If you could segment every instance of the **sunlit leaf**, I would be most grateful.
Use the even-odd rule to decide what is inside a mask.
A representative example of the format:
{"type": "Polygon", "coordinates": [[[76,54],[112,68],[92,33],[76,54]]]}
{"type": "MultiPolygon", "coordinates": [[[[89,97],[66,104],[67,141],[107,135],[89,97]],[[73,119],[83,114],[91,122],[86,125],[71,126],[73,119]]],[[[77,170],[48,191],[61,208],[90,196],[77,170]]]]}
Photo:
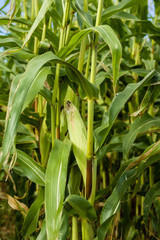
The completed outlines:
{"type": "Polygon", "coordinates": [[[64,195],[65,191],[65,187],[67,176],[67,172],[68,160],[71,148],[71,144],[70,141],[68,141],[64,143],[58,140],[56,140],[53,148],[51,152],[47,166],[45,182],[45,201],[46,221],[47,237],[51,240],[55,240],[58,236],[61,225],[61,216],[63,205],[64,195]]]}
{"type": "Polygon", "coordinates": [[[26,238],[30,235],[36,230],[37,226],[38,219],[39,215],[39,213],[41,206],[44,201],[44,190],[41,188],[38,194],[38,196],[37,198],[31,206],[24,220],[24,222],[22,228],[22,235],[25,239],[26,238]]]}
{"type": "Polygon", "coordinates": [[[101,126],[96,129],[95,130],[95,134],[97,143],[96,149],[103,144],[111,128],[119,113],[125,104],[136,90],[140,88],[146,82],[153,78],[157,73],[157,72],[158,71],[154,70],[147,75],[146,76],[144,79],[137,83],[134,83],[128,84],[126,88],[121,92],[117,93],[112,102],[107,112],[105,113],[104,113],[101,126]]]}
{"type": "Polygon", "coordinates": [[[47,12],[54,1],[55,0],[46,0],[44,1],[43,2],[43,3],[37,17],[36,18],[33,24],[26,37],[23,44],[22,48],[23,48],[30,38],[34,31],[37,27],[38,25],[42,20],[46,13],[47,12]]]}
{"type": "Polygon", "coordinates": [[[70,207],[74,209],[76,213],[78,213],[81,218],[83,219],[87,219],[91,222],[94,222],[96,219],[97,218],[95,210],[91,204],[90,205],[89,201],[82,197],[77,195],[70,195],[66,198],[65,202],[65,206],[66,210],[70,211],[70,207]],[[70,206],[67,205],[69,204],[70,206]]]}
{"type": "Polygon", "coordinates": [[[39,185],[44,186],[45,182],[45,169],[40,165],[32,158],[25,153],[19,150],[17,150],[17,152],[18,162],[24,173],[29,179],[39,185]]]}

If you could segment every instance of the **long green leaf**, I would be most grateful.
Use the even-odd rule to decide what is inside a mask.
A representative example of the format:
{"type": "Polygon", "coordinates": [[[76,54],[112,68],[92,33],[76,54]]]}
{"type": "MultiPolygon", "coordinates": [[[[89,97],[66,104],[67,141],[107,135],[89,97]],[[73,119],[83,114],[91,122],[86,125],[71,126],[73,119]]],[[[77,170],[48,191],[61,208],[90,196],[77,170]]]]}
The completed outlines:
{"type": "Polygon", "coordinates": [[[144,79],[137,83],[134,83],[128,84],[126,88],[121,92],[117,93],[112,102],[107,112],[104,113],[101,126],[94,130],[96,131],[94,131],[96,138],[96,150],[103,145],[104,142],[119,113],[125,104],[136,90],[143,86],[144,82],[145,83],[154,77],[157,73],[156,69],[147,74],[144,79]]]}
{"type": "Polygon", "coordinates": [[[123,142],[123,153],[126,158],[126,154],[130,151],[132,145],[136,138],[137,134],[142,133],[146,131],[152,127],[153,126],[155,126],[160,127],[160,119],[158,118],[154,118],[147,114],[146,114],[141,117],[138,117],[131,126],[131,127],[127,135],[124,137],[123,142]]]}
{"type": "MultiPolygon", "coordinates": [[[[160,158],[158,154],[154,156],[153,157],[152,153],[146,156],[142,154],[144,156],[142,160],[145,160],[140,163],[139,167],[135,167],[131,169],[127,169],[129,168],[129,166],[137,166],[137,164],[134,165],[134,161],[131,164],[129,160],[129,165],[124,171],[119,178],[111,195],[107,200],[102,210],[100,221],[100,226],[98,229],[98,239],[100,240],[104,240],[106,235],[108,231],[112,220],[115,214],[120,208],[120,204],[123,197],[128,188],[131,184],[135,182],[136,178],[140,176],[140,175],[144,170],[145,169],[153,163],[159,161],[160,158]]],[[[157,150],[158,151],[160,151],[160,146],[155,144],[153,147],[153,152],[156,145],[157,150]]],[[[138,163],[141,158],[141,155],[136,162],[138,163]]]]}
{"type": "Polygon", "coordinates": [[[11,100],[9,97],[9,104],[6,121],[6,129],[3,140],[3,146],[1,159],[0,164],[1,165],[6,161],[7,163],[9,156],[15,137],[17,128],[18,121],[23,108],[23,105],[28,92],[33,81],[36,77],[39,71],[43,65],[50,61],[54,63],[59,63],[64,64],[68,67],[75,73],[77,77],[73,79],[83,90],[83,96],[85,95],[89,97],[90,98],[97,97],[98,91],[98,89],[88,81],[83,76],[75,67],[70,64],[63,61],[51,52],[48,52],[43,54],[32,59],[27,66],[26,72],[25,73],[21,75],[16,77],[16,85],[15,83],[16,89],[14,93],[15,94],[11,94],[11,100]]]}
{"type": "Polygon", "coordinates": [[[143,208],[144,210],[144,221],[147,226],[149,212],[152,204],[155,199],[160,196],[160,182],[158,182],[151,187],[153,188],[150,188],[145,197],[144,202],[143,208]]]}
{"type": "Polygon", "coordinates": [[[39,213],[41,206],[44,201],[44,192],[43,188],[41,188],[38,194],[38,196],[37,198],[31,206],[25,218],[22,228],[21,233],[22,231],[22,235],[25,239],[35,231],[37,227],[38,217],[39,217],[39,213]]]}
{"type": "Polygon", "coordinates": [[[44,0],[40,10],[37,17],[36,18],[26,37],[23,44],[22,48],[23,48],[30,38],[34,31],[37,27],[44,17],[46,13],[47,12],[54,1],[55,0],[44,0]]]}
{"type": "Polygon", "coordinates": [[[82,218],[80,219],[87,219],[91,222],[94,222],[97,218],[96,213],[94,208],[90,203],[89,201],[82,197],[77,195],[69,195],[66,199],[64,205],[66,209],[66,210],[70,211],[71,210],[70,207],[74,209],[77,214],[82,218]],[[69,203],[69,207],[68,205],[69,203]]]}
{"type": "MultiPolygon", "coordinates": [[[[11,37],[4,37],[6,38],[2,37],[4,38],[0,38],[0,46],[4,47],[5,46],[15,47],[16,46],[21,47],[22,43],[23,42],[19,40],[19,39],[11,37]]],[[[25,46],[25,51],[27,49],[25,46]]]]}
{"type": "Polygon", "coordinates": [[[64,240],[68,239],[67,238],[68,233],[69,229],[69,219],[67,211],[63,208],[62,216],[61,225],[59,232],[59,239],[64,240]]]}
{"type": "Polygon", "coordinates": [[[13,71],[12,69],[8,68],[4,62],[0,61],[0,71],[11,72],[15,75],[14,69],[13,71]]]}
{"type": "Polygon", "coordinates": [[[110,26],[106,25],[103,25],[95,27],[85,29],[74,35],[67,46],[61,49],[58,54],[59,57],[63,58],[69,54],[76,46],[79,42],[81,42],[83,38],[91,32],[94,31],[98,32],[105,42],[109,47],[111,51],[112,55],[112,59],[113,77],[113,87],[115,88],[118,77],[119,72],[120,62],[122,54],[122,49],[121,44],[115,33],[110,26]]]}
{"type": "Polygon", "coordinates": [[[43,186],[45,185],[45,169],[29,156],[25,153],[19,150],[17,150],[17,152],[18,162],[24,173],[29,179],[35,183],[40,185],[43,186]]]}
{"type": "Polygon", "coordinates": [[[92,17],[89,12],[85,12],[82,7],[84,6],[81,6],[80,1],[78,1],[76,0],[76,4],[74,5],[72,2],[73,8],[74,9],[75,9],[81,18],[83,22],[88,27],[93,27],[92,18],[92,17]]]}
{"type": "Polygon", "coordinates": [[[29,89],[23,105],[22,111],[28,106],[39,92],[40,90],[43,86],[46,79],[47,75],[52,74],[51,68],[50,67],[46,67],[39,71],[37,75],[30,86],[30,88],[29,89]]]}
{"type": "Polygon", "coordinates": [[[45,203],[46,219],[47,239],[50,240],[55,240],[58,236],[61,224],[61,216],[63,205],[63,201],[64,197],[65,189],[67,174],[67,170],[68,160],[71,148],[71,144],[69,140],[64,143],[58,140],[56,140],[53,148],[50,155],[48,163],[46,172],[45,187],[45,203]]]}
{"type": "Polygon", "coordinates": [[[111,16],[116,13],[118,13],[118,12],[123,10],[124,9],[131,7],[139,3],[139,1],[137,0],[124,0],[122,1],[116,5],[114,6],[112,6],[103,11],[102,16],[102,23],[106,20],[111,16]]]}
{"type": "Polygon", "coordinates": [[[119,12],[111,16],[111,18],[119,19],[130,20],[139,21],[140,19],[134,15],[123,11],[121,12],[119,12]]]}
{"type": "Polygon", "coordinates": [[[46,221],[44,220],[42,225],[41,230],[36,239],[37,240],[46,240],[47,239],[46,226],[46,221]]]}

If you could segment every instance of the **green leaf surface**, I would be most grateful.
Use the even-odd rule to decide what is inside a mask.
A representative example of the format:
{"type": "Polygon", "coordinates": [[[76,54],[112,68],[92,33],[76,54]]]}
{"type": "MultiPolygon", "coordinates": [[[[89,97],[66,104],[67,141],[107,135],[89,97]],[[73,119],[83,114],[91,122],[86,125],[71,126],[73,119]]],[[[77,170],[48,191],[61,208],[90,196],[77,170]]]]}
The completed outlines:
{"type": "MultiPolygon", "coordinates": [[[[22,45],[22,41],[18,40],[20,39],[9,37],[4,37],[6,38],[2,37],[4,38],[0,38],[0,47],[8,46],[11,47],[18,47],[16,46],[21,47],[22,45]]],[[[26,46],[25,49],[27,49],[26,46]]]]}
{"type": "MultiPolygon", "coordinates": [[[[150,157],[147,156],[145,159],[145,157],[138,167],[136,167],[128,169],[129,166],[132,166],[131,164],[134,164],[134,162],[130,163],[130,161],[128,162],[128,166],[123,172],[120,176],[117,181],[114,189],[112,193],[105,203],[101,213],[100,223],[100,227],[98,229],[98,239],[101,240],[105,240],[105,237],[109,229],[112,220],[115,213],[119,210],[121,201],[125,193],[130,185],[135,182],[136,178],[139,177],[144,170],[145,169],[153,163],[159,161],[160,158],[158,154],[154,156],[153,157],[151,153],[150,157]]],[[[137,166],[137,164],[133,165],[133,166],[137,166]]],[[[140,156],[139,159],[141,158],[140,156]]]]}
{"type": "Polygon", "coordinates": [[[6,50],[2,51],[2,57],[3,55],[8,56],[12,56],[17,59],[17,60],[21,62],[23,60],[30,59],[36,56],[36,54],[34,54],[26,50],[16,47],[12,47],[8,48],[6,50]]]}
{"type": "MultiPolygon", "coordinates": [[[[27,66],[26,71],[25,73],[17,76],[16,77],[12,85],[11,90],[11,94],[9,98],[9,104],[6,121],[6,129],[3,140],[3,147],[1,159],[0,164],[3,164],[5,160],[7,161],[15,138],[17,127],[18,121],[23,108],[24,102],[26,98],[28,91],[32,91],[30,87],[32,85],[33,81],[36,77],[42,66],[50,61],[54,63],[60,63],[64,64],[68,67],[74,72],[76,76],[77,77],[72,80],[75,81],[81,88],[81,93],[83,89],[83,95],[87,96],[90,98],[97,97],[98,91],[98,89],[88,81],[83,76],[75,67],[70,64],[63,61],[51,52],[47,52],[39,56],[37,56],[31,60],[27,66]]],[[[40,79],[44,81],[43,77],[40,79]]],[[[29,96],[29,99],[31,99],[31,96],[29,96]]],[[[26,102],[29,103],[29,101],[26,102]]]]}
{"type": "Polygon", "coordinates": [[[15,76],[15,73],[12,69],[8,68],[4,62],[2,61],[0,61],[0,71],[10,72],[14,74],[15,76]]]}
{"type": "Polygon", "coordinates": [[[64,143],[58,140],[56,140],[54,144],[54,146],[51,152],[47,166],[45,184],[45,204],[46,218],[46,222],[47,236],[49,240],[55,240],[58,236],[61,224],[61,216],[63,205],[63,201],[64,197],[67,174],[67,172],[68,160],[71,148],[71,144],[69,140],[68,140],[64,143]]]}
{"type": "Polygon", "coordinates": [[[111,51],[112,55],[112,59],[113,77],[113,86],[115,89],[117,81],[119,72],[120,62],[122,55],[122,49],[121,44],[115,33],[110,26],[106,25],[101,25],[99,26],[85,29],[74,35],[66,47],[63,48],[59,51],[58,56],[62,58],[66,57],[76,46],[79,42],[81,42],[83,38],[91,32],[93,31],[98,32],[105,42],[109,47],[111,51]]]}
{"type": "Polygon", "coordinates": [[[44,199],[44,191],[42,187],[39,191],[38,196],[37,198],[31,206],[24,220],[24,221],[21,232],[22,232],[22,236],[26,239],[36,230],[38,221],[39,213],[42,203],[43,205],[44,199]]]}
{"type": "Polygon", "coordinates": [[[94,131],[96,138],[96,144],[95,148],[96,150],[103,145],[104,142],[109,132],[113,125],[113,124],[117,117],[119,113],[122,109],[125,104],[136,90],[137,90],[145,84],[143,83],[145,83],[154,77],[157,73],[156,69],[152,71],[146,75],[144,79],[137,83],[131,83],[127,85],[125,89],[121,92],[117,93],[113,99],[111,104],[107,112],[104,113],[101,126],[94,130],[96,131],[94,131]]]}
{"type": "Polygon", "coordinates": [[[67,238],[68,233],[69,229],[69,219],[67,211],[63,208],[62,216],[61,225],[59,233],[58,239],[62,240],[66,240],[67,238]]]}
{"type": "MultiPolygon", "coordinates": [[[[59,41],[59,40],[55,33],[51,30],[47,28],[46,31],[46,38],[50,41],[51,41],[55,48],[58,49],[59,41]]],[[[32,21],[29,20],[24,18],[18,17],[14,17],[13,19],[12,17],[12,22],[15,23],[19,23],[24,25],[28,27],[30,27],[32,25],[32,21]]],[[[35,30],[34,28],[33,36],[35,36],[39,38],[40,39],[41,39],[42,31],[42,26],[39,24],[35,30]]],[[[2,17],[0,17],[0,25],[5,25],[10,24],[10,17],[4,16],[2,17]]],[[[13,25],[9,28],[16,29],[12,26],[15,26],[13,25]]],[[[28,32],[27,28],[22,31],[26,31],[28,32]]],[[[19,28],[19,31],[21,31],[21,28],[19,28]]],[[[22,43],[21,41],[21,46],[19,47],[22,47],[22,43]]],[[[24,49],[27,49],[25,46],[24,49]]],[[[13,42],[12,45],[14,44],[13,42]]],[[[11,42],[10,43],[11,45],[11,42]]]]}
{"type": "Polygon", "coordinates": [[[35,183],[41,185],[39,186],[44,186],[45,184],[45,169],[40,165],[32,158],[25,153],[20,150],[17,150],[17,152],[18,162],[25,175],[32,181],[35,183]]]}
{"type": "Polygon", "coordinates": [[[40,10],[39,11],[39,12],[34,22],[27,35],[24,41],[22,48],[25,46],[28,41],[35,30],[44,17],[46,13],[49,9],[52,4],[53,2],[54,4],[54,0],[44,0],[40,10]]]}
{"type": "Polygon", "coordinates": [[[82,218],[80,219],[88,219],[88,221],[93,222],[97,219],[97,216],[95,210],[92,205],[91,205],[89,201],[82,197],[77,195],[69,195],[66,199],[64,205],[66,209],[66,210],[70,211],[70,207],[74,209],[77,214],[82,218]],[[69,204],[70,206],[67,205],[69,204]]]}
{"type": "Polygon", "coordinates": [[[56,22],[57,23],[55,24],[60,26],[62,21],[62,17],[56,10],[56,8],[55,10],[52,6],[49,10],[49,12],[50,16],[54,19],[52,20],[56,22]]]}
{"type": "Polygon", "coordinates": [[[41,230],[36,239],[37,240],[46,240],[47,239],[46,226],[46,221],[44,220],[42,225],[41,230]]]}
{"type": "Polygon", "coordinates": [[[139,21],[140,19],[134,15],[123,11],[121,12],[119,12],[111,16],[111,18],[119,19],[130,20],[139,21]]]}
{"type": "Polygon", "coordinates": [[[130,150],[132,146],[132,145],[136,138],[139,133],[141,133],[145,132],[149,129],[154,126],[159,127],[160,127],[160,119],[158,118],[154,118],[147,114],[146,114],[141,117],[138,117],[131,126],[131,127],[129,131],[126,135],[123,140],[123,153],[126,158],[126,155],[130,150]]]}
{"type": "Polygon", "coordinates": [[[36,143],[35,138],[31,136],[24,135],[20,134],[22,135],[17,135],[16,140],[16,144],[33,143],[37,144],[36,143]]]}
{"type": "MultiPolygon", "coordinates": [[[[32,21],[26,19],[21,17],[14,17],[13,19],[12,17],[12,22],[23,24],[31,26],[32,25],[32,21]]],[[[7,25],[10,21],[10,17],[8,16],[1,16],[0,19],[0,25],[7,25]]]]}
{"type": "Polygon", "coordinates": [[[147,227],[148,223],[148,217],[151,206],[155,199],[160,196],[160,182],[158,182],[152,186],[147,193],[145,197],[143,205],[144,213],[144,221],[147,227]]]}
{"type": "Polygon", "coordinates": [[[137,0],[124,0],[122,1],[116,5],[109,7],[102,12],[102,24],[105,21],[114,14],[115,14],[123,10],[124,9],[131,7],[139,3],[139,1],[137,0]]]}
{"type": "Polygon", "coordinates": [[[50,67],[46,67],[39,71],[37,75],[32,82],[32,84],[31,84],[26,97],[24,102],[23,105],[22,111],[28,106],[39,92],[43,86],[46,79],[47,75],[52,74],[51,68],[50,67]]]}
{"type": "Polygon", "coordinates": [[[76,4],[74,5],[72,2],[73,8],[74,9],[75,9],[81,18],[84,24],[88,27],[93,27],[92,18],[92,17],[89,12],[85,12],[82,7],[80,3],[81,2],[76,0],[76,4]]]}

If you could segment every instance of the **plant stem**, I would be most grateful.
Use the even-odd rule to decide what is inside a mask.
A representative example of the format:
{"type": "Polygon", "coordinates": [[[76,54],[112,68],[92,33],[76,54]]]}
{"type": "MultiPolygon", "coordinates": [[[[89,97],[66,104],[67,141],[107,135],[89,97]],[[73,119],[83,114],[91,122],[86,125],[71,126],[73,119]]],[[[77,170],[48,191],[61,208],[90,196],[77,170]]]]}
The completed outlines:
{"type": "MultiPolygon", "coordinates": [[[[56,125],[56,138],[59,139],[60,137],[60,95],[59,78],[60,68],[60,64],[57,64],[55,79],[54,87],[52,97],[51,117],[51,128],[52,142],[52,146],[54,145],[55,133],[55,123],[56,125]],[[57,99],[57,104],[56,102],[57,99]],[[56,104],[56,108],[55,106],[56,104]]],[[[65,29],[69,18],[70,2],[69,0],[66,0],[65,3],[64,16],[63,14],[62,26],[60,29],[60,35],[59,46],[59,50],[64,46],[65,36],[65,29]]]]}
{"type": "Polygon", "coordinates": [[[32,0],[31,11],[31,18],[33,21],[34,17],[34,0],[32,0]]]}
{"type": "Polygon", "coordinates": [[[88,0],[84,0],[84,11],[87,12],[88,10],[88,0]]]}
{"type": "MultiPolygon", "coordinates": [[[[35,13],[35,17],[37,17],[39,9],[38,11],[38,1],[36,0],[31,2],[34,4],[35,13]]],[[[36,36],[34,39],[34,53],[37,54],[38,46],[38,39],[36,36]]]]}
{"type": "Polygon", "coordinates": [[[98,8],[96,22],[96,26],[100,25],[101,21],[101,18],[103,6],[103,0],[99,0],[98,3],[98,8]]]}
{"type": "MultiPolygon", "coordinates": [[[[143,209],[144,196],[141,196],[141,214],[142,216],[144,212],[143,209]]],[[[141,178],[141,189],[144,184],[144,173],[142,173],[141,178]]]]}
{"type": "Polygon", "coordinates": [[[93,240],[94,236],[93,235],[93,231],[92,226],[86,219],[82,219],[82,240],[93,240]]]}
{"type": "MultiPolygon", "coordinates": [[[[38,112],[41,117],[43,116],[43,98],[39,93],[38,95],[38,112]]],[[[46,20],[44,16],[43,30],[42,32],[41,41],[44,41],[45,40],[46,32],[46,20]]]]}
{"type": "MultiPolygon", "coordinates": [[[[91,47],[89,47],[89,49],[87,61],[85,72],[85,78],[88,79],[89,71],[90,64],[91,58],[91,47]]],[[[85,100],[82,100],[82,118],[84,122],[85,120],[85,116],[86,102],[85,100]]]]}
{"type": "Polygon", "coordinates": [[[152,166],[149,166],[149,182],[150,188],[153,187],[154,183],[154,179],[153,168],[152,166]]]}
{"type": "MultiPolygon", "coordinates": [[[[93,156],[93,124],[94,108],[94,104],[93,100],[88,100],[88,119],[87,130],[88,128],[87,135],[87,159],[91,160],[93,156]]],[[[96,66],[96,49],[94,45],[93,45],[92,49],[92,53],[91,68],[91,74],[90,81],[93,85],[95,82],[96,66]]]]}
{"type": "Polygon", "coordinates": [[[52,17],[49,18],[48,29],[51,29],[52,25],[52,17]]]}
{"type": "Polygon", "coordinates": [[[47,26],[46,25],[46,20],[44,16],[43,30],[42,33],[41,41],[44,41],[46,36],[46,30],[47,26]]]}
{"type": "Polygon", "coordinates": [[[27,3],[26,0],[23,0],[24,14],[25,19],[28,19],[27,12],[27,8],[26,7],[27,3]]]}
{"type": "MultiPolygon", "coordinates": [[[[92,100],[88,100],[88,110],[87,133],[87,165],[86,184],[86,197],[89,198],[92,190],[92,204],[94,201],[94,197],[96,189],[93,190],[92,187],[92,180],[93,178],[95,183],[96,181],[96,175],[92,176],[92,170],[93,152],[93,129],[94,111],[94,101],[92,100]],[[90,162],[91,160],[91,164],[90,162]]],[[[93,85],[95,83],[96,69],[96,63],[97,51],[98,37],[98,33],[95,34],[95,38],[92,42],[92,51],[91,70],[91,74],[90,81],[93,85]]],[[[99,0],[98,3],[98,8],[96,22],[96,26],[98,26],[99,25],[101,21],[101,17],[103,6],[103,0],[99,0]]],[[[93,172],[96,173],[96,171],[93,172]]]]}
{"type": "Polygon", "coordinates": [[[71,12],[71,16],[69,25],[67,27],[65,40],[65,44],[66,46],[69,40],[69,35],[72,23],[74,14],[74,12],[71,12]]]}
{"type": "Polygon", "coordinates": [[[78,227],[77,218],[73,216],[72,219],[72,240],[78,240],[78,227]]]}

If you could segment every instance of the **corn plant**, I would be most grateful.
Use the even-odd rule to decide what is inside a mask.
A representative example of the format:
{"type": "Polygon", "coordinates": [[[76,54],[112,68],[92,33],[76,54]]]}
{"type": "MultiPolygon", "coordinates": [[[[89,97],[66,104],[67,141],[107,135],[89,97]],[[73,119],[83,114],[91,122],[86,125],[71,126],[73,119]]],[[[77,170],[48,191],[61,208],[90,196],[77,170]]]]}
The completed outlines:
{"type": "MultiPolygon", "coordinates": [[[[0,140],[1,144],[0,153],[0,199],[2,199],[2,215],[8,218],[11,214],[14,228],[12,236],[7,237],[1,229],[0,234],[1,239],[22,239],[53,240],[57,239],[90,240],[120,239],[124,240],[141,239],[159,239],[160,235],[160,189],[159,171],[160,149],[159,84],[160,80],[159,69],[159,1],[154,1],[155,10],[150,11],[148,1],[126,0],[119,1],[87,0],[6,0],[1,4],[0,29],[2,33],[0,37],[0,92],[0,140]],[[9,209],[10,213],[5,213],[3,209],[9,209]],[[7,199],[9,208],[5,203],[7,199]]],[[[2,222],[0,229],[5,226],[2,222]]]]}

